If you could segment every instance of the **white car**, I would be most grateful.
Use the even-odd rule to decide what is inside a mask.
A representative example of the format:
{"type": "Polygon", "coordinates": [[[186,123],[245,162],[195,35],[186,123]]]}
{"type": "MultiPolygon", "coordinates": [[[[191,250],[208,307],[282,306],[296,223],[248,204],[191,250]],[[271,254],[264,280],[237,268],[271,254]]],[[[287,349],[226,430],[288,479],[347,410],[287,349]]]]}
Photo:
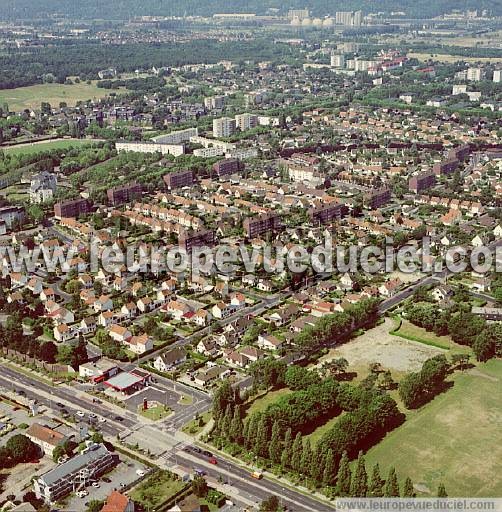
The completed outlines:
{"type": "Polygon", "coordinates": [[[99,482],[92,482],[92,487],[97,488],[101,487],[100,486],[99,482]]]}
{"type": "Polygon", "coordinates": [[[76,414],[77,416],[81,417],[85,417],[85,413],[81,411],[77,411],[76,414]]]}
{"type": "Polygon", "coordinates": [[[88,495],[89,493],[87,491],[83,490],[81,491],[79,491],[76,493],[77,497],[82,498],[88,495]]]}
{"type": "Polygon", "coordinates": [[[106,422],[106,418],[102,417],[99,417],[98,420],[98,422],[103,423],[105,423],[106,422]]]}
{"type": "Polygon", "coordinates": [[[140,469],[137,469],[136,472],[137,475],[141,477],[146,475],[144,474],[146,474],[144,470],[140,469]]]}

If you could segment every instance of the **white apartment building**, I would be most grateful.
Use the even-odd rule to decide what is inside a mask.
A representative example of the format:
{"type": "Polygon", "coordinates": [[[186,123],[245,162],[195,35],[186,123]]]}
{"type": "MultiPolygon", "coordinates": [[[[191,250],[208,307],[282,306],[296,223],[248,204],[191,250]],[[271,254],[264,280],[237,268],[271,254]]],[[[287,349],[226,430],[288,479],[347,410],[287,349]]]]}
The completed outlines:
{"type": "Polygon", "coordinates": [[[246,113],[240,114],[235,116],[236,127],[240,129],[240,131],[246,131],[255,127],[258,125],[258,116],[253,114],[246,113]]]}
{"type": "Polygon", "coordinates": [[[116,149],[118,153],[125,152],[154,153],[159,152],[164,155],[169,154],[176,157],[185,154],[185,148],[183,144],[167,144],[148,142],[116,142],[116,149]]]}
{"type": "Polygon", "coordinates": [[[331,66],[341,68],[345,67],[345,55],[343,54],[333,54],[331,55],[330,64],[331,66]]]}
{"type": "Polygon", "coordinates": [[[493,77],[493,82],[498,83],[500,83],[502,80],[502,69],[497,69],[499,70],[494,70],[493,77]]]}
{"type": "Polygon", "coordinates": [[[468,67],[466,76],[467,80],[472,81],[481,81],[482,77],[482,69],[480,68],[469,68],[468,67]]]}
{"type": "Polygon", "coordinates": [[[225,96],[220,95],[218,96],[213,96],[204,98],[204,105],[206,109],[211,110],[220,109],[224,108],[226,99],[225,96]]]}
{"type": "Polygon", "coordinates": [[[198,136],[198,128],[187,128],[187,129],[175,131],[165,135],[160,135],[151,139],[153,143],[161,144],[165,144],[178,145],[189,141],[192,136],[198,136]]]}
{"type": "Polygon", "coordinates": [[[236,123],[235,119],[227,117],[221,117],[223,118],[213,119],[213,136],[216,138],[225,138],[229,137],[235,133],[236,129],[236,123]]]}

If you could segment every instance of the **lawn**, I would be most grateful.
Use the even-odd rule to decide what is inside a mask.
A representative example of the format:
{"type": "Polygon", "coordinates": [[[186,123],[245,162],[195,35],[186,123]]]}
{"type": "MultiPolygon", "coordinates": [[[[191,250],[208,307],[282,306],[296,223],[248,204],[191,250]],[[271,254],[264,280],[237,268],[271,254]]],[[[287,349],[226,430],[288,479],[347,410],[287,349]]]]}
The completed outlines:
{"type": "Polygon", "coordinates": [[[168,416],[172,413],[171,409],[162,405],[159,405],[143,410],[142,406],[140,409],[140,414],[146,418],[154,421],[158,421],[168,416]]]}
{"type": "Polygon", "coordinates": [[[177,479],[167,471],[159,470],[138,486],[129,493],[131,499],[138,504],[145,510],[153,510],[168,500],[184,488],[186,484],[177,479]]]}
{"type": "Polygon", "coordinates": [[[495,63],[502,62],[502,58],[496,57],[467,57],[459,55],[441,54],[419,53],[411,52],[406,55],[410,58],[415,58],[421,61],[426,61],[430,59],[440,62],[447,63],[453,63],[458,61],[462,61],[470,63],[480,62],[484,62],[495,63]]]}
{"type": "Polygon", "coordinates": [[[453,387],[417,411],[409,412],[406,422],[368,452],[366,459],[369,468],[378,461],[382,474],[386,474],[390,466],[395,466],[401,480],[409,476],[425,496],[434,495],[440,482],[444,483],[449,496],[490,497],[502,496],[502,480],[496,476],[502,474],[502,444],[499,439],[502,426],[502,360],[491,360],[468,372],[455,374],[453,387]]]}
{"type": "Polygon", "coordinates": [[[335,424],[339,419],[341,415],[337,415],[339,416],[334,417],[329,420],[324,424],[320,426],[310,434],[306,436],[304,436],[310,440],[312,446],[316,445],[322,436],[327,432],[332,429],[335,424]]]}
{"type": "Polygon", "coordinates": [[[198,419],[194,419],[187,423],[183,426],[182,430],[185,434],[192,435],[196,435],[204,429],[204,428],[211,419],[212,415],[211,410],[202,414],[198,419]]]}
{"type": "Polygon", "coordinates": [[[42,142],[30,143],[22,144],[14,146],[1,148],[5,153],[16,154],[23,154],[27,155],[57,149],[66,149],[72,147],[78,147],[91,144],[92,141],[84,139],[67,139],[63,140],[50,140],[42,142]]]}
{"type": "Polygon", "coordinates": [[[40,109],[41,103],[46,102],[50,103],[52,107],[58,107],[60,102],[65,102],[70,106],[74,106],[79,100],[98,99],[105,97],[109,92],[105,89],[99,88],[93,83],[91,84],[82,83],[73,85],[53,84],[42,84],[5,90],[0,90],[0,104],[7,103],[11,111],[19,112],[25,109],[40,109]]]}
{"type": "Polygon", "coordinates": [[[413,324],[407,320],[403,319],[401,326],[395,333],[395,335],[418,342],[424,343],[424,344],[458,353],[468,353],[470,352],[469,348],[455,343],[450,336],[438,336],[431,332],[424,329],[413,324]]]}
{"type": "Polygon", "coordinates": [[[249,415],[255,412],[264,411],[269,405],[273,403],[281,396],[291,393],[291,389],[290,391],[289,388],[280,388],[282,389],[267,392],[267,393],[254,399],[250,404],[247,410],[246,414],[249,415]]]}

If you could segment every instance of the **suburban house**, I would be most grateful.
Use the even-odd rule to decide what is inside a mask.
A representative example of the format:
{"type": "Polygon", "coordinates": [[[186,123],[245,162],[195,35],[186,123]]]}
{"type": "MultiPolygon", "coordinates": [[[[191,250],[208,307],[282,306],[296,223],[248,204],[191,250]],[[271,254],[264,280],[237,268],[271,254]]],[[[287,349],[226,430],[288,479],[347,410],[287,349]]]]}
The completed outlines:
{"type": "Polygon", "coordinates": [[[65,442],[66,438],[62,433],[38,423],[34,423],[25,431],[25,435],[34,443],[39,446],[44,454],[52,457],[54,449],[65,442]]]}
{"type": "Polygon", "coordinates": [[[177,347],[163,353],[156,358],[153,364],[154,368],[161,372],[167,372],[171,371],[179,365],[183,363],[187,360],[187,355],[186,350],[182,347],[177,347]]]}
{"type": "Polygon", "coordinates": [[[257,344],[261,349],[268,350],[279,350],[284,346],[284,342],[280,340],[276,337],[272,335],[264,334],[259,335],[257,340],[257,344]]]}
{"type": "Polygon", "coordinates": [[[153,340],[146,334],[137,336],[133,336],[125,340],[124,343],[129,350],[137,354],[142,354],[148,351],[153,350],[154,346],[153,340]]]}

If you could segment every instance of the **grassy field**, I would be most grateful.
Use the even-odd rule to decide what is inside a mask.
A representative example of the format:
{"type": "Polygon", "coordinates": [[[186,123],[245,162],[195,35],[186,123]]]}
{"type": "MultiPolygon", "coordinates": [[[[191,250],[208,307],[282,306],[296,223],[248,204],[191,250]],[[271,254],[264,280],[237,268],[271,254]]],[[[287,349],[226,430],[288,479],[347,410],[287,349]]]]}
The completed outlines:
{"type": "Polygon", "coordinates": [[[403,319],[401,326],[395,333],[398,336],[410,339],[435,347],[457,353],[470,353],[470,348],[454,343],[450,336],[437,336],[435,334],[413,324],[407,320],[403,319]]]}
{"type": "Polygon", "coordinates": [[[70,106],[74,106],[79,100],[99,99],[107,95],[109,91],[97,87],[93,82],[91,85],[84,83],[70,85],[56,84],[42,84],[5,90],[0,90],[0,104],[8,103],[10,111],[20,111],[26,109],[40,109],[41,102],[48,102],[54,107],[58,107],[60,102],[65,102],[70,106]]]}
{"type": "Polygon", "coordinates": [[[140,409],[140,414],[146,418],[156,421],[160,420],[168,416],[172,413],[171,409],[162,405],[158,405],[150,408],[146,410],[140,409]]]}
{"type": "Polygon", "coordinates": [[[502,57],[466,57],[462,56],[445,54],[441,54],[419,53],[411,52],[406,55],[410,58],[415,58],[421,61],[426,61],[432,59],[439,62],[448,63],[453,63],[458,61],[462,61],[471,63],[478,62],[484,62],[495,63],[502,62],[502,57]]]}
{"type": "Polygon", "coordinates": [[[159,470],[149,478],[143,482],[129,493],[131,499],[138,504],[145,510],[153,510],[185,487],[186,484],[178,480],[174,480],[171,474],[166,471],[159,470]]]}
{"type": "Polygon", "coordinates": [[[187,434],[192,435],[196,435],[203,430],[212,417],[212,413],[210,411],[203,413],[200,417],[200,421],[199,419],[195,420],[195,418],[183,426],[182,431],[187,434]]]}
{"type": "Polygon", "coordinates": [[[63,140],[50,140],[42,142],[30,143],[9,147],[0,148],[6,153],[13,154],[24,154],[24,155],[37,153],[57,149],[66,149],[70,147],[79,147],[91,144],[92,141],[84,139],[67,139],[63,140]]]}
{"type": "Polygon", "coordinates": [[[247,410],[246,414],[249,415],[255,412],[262,411],[266,409],[269,405],[277,400],[281,396],[288,394],[292,392],[287,388],[282,388],[282,389],[271,391],[262,396],[254,399],[247,410]]]}
{"type": "Polygon", "coordinates": [[[323,425],[319,427],[310,434],[304,437],[309,439],[312,445],[312,446],[316,445],[322,436],[327,432],[332,429],[335,424],[339,419],[340,415],[329,420],[323,425]]]}
{"type": "Polygon", "coordinates": [[[502,360],[492,360],[468,372],[455,374],[453,387],[417,411],[409,412],[406,422],[368,452],[366,459],[369,468],[378,461],[384,475],[391,466],[395,466],[400,479],[410,476],[423,495],[434,495],[440,482],[444,483],[449,496],[495,497],[502,496],[502,481],[498,476],[502,471],[502,444],[499,439],[502,426],[502,360]]]}

